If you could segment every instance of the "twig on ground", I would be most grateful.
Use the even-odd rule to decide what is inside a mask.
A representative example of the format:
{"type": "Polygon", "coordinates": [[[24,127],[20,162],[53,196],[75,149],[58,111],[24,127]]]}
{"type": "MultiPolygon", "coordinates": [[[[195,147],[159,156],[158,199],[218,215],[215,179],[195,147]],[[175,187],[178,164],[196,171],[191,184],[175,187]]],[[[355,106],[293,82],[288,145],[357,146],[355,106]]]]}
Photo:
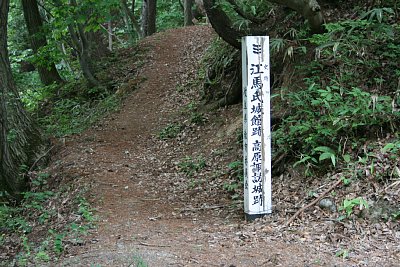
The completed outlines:
{"type": "Polygon", "coordinates": [[[152,244],[147,243],[143,242],[139,242],[140,245],[152,247],[171,247],[170,245],[166,245],[152,244]]]}
{"type": "Polygon", "coordinates": [[[112,183],[99,181],[96,181],[96,183],[103,185],[108,185],[114,187],[118,187],[118,185],[112,183]]]}
{"type": "Polygon", "coordinates": [[[145,201],[158,201],[162,199],[158,198],[140,198],[140,200],[145,201]]]}
{"type": "Polygon", "coordinates": [[[215,206],[210,206],[195,208],[190,208],[178,209],[182,212],[189,211],[197,211],[202,210],[217,209],[227,207],[229,206],[227,205],[217,205],[215,206]]]}
{"type": "Polygon", "coordinates": [[[298,210],[291,218],[287,221],[285,226],[289,226],[300,214],[309,208],[313,206],[319,201],[326,195],[340,184],[342,183],[342,178],[341,178],[338,180],[330,187],[318,196],[317,198],[307,205],[298,210]]]}
{"type": "Polygon", "coordinates": [[[28,172],[31,172],[38,162],[48,154],[55,146],[54,145],[48,149],[44,154],[37,158],[30,168],[28,172]]]}

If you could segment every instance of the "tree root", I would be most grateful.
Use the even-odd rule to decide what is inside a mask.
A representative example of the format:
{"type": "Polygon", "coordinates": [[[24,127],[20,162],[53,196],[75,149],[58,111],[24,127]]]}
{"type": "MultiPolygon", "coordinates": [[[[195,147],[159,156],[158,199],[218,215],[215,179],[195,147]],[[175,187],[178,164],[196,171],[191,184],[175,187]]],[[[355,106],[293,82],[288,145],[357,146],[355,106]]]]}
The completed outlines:
{"type": "Polygon", "coordinates": [[[286,223],[285,226],[289,226],[300,214],[309,208],[313,206],[317,203],[325,196],[334,189],[340,184],[342,183],[342,178],[341,178],[338,180],[330,187],[318,196],[317,198],[307,205],[298,210],[286,223]]]}

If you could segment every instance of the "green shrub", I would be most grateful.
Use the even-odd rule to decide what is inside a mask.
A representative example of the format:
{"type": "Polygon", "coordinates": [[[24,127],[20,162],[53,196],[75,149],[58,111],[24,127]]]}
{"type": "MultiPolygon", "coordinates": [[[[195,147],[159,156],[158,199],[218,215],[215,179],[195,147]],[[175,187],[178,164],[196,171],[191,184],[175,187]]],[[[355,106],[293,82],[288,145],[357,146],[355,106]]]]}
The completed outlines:
{"type": "Polygon", "coordinates": [[[323,88],[319,85],[308,80],[309,87],[304,91],[288,93],[287,97],[293,113],[284,120],[281,127],[274,133],[275,144],[286,152],[295,150],[307,155],[316,155],[319,147],[328,145],[333,150],[331,154],[338,149],[342,137],[350,138],[367,134],[371,129],[383,127],[387,128],[393,120],[399,119],[400,112],[392,112],[391,98],[387,96],[374,96],[369,93],[358,88],[344,88],[334,85],[323,88]]]}
{"type": "Polygon", "coordinates": [[[227,192],[231,193],[231,198],[234,199],[238,199],[239,195],[238,191],[240,191],[243,187],[244,179],[243,162],[241,161],[235,161],[228,164],[229,171],[229,180],[224,182],[223,187],[227,192]]]}
{"type": "Polygon", "coordinates": [[[347,20],[326,24],[327,32],[323,34],[316,34],[307,40],[315,46],[316,60],[307,64],[299,65],[295,68],[301,77],[309,77],[296,84],[299,89],[294,86],[288,90],[282,90],[281,96],[283,100],[287,102],[289,114],[272,134],[276,152],[294,155],[299,159],[296,164],[303,163],[309,166],[317,166],[329,158],[334,168],[343,159],[346,163],[350,159],[349,155],[342,155],[345,141],[355,148],[360,141],[390,132],[396,131],[400,121],[400,113],[398,107],[400,91],[398,84],[400,77],[400,62],[394,59],[400,57],[400,45],[394,36],[400,34],[400,28],[398,24],[390,23],[392,14],[389,8],[371,12],[358,20],[347,20]]]}
{"type": "Polygon", "coordinates": [[[199,157],[196,159],[191,158],[193,157],[187,157],[182,160],[182,161],[178,163],[179,170],[184,173],[188,176],[190,177],[202,169],[205,168],[206,164],[205,158],[199,157]]]}
{"type": "Polygon", "coordinates": [[[178,134],[182,131],[183,127],[181,124],[173,123],[172,124],[168,124],[166,127],[159,131],[158,136],[158,138],[164,140],[177,137],[178,134]]]}

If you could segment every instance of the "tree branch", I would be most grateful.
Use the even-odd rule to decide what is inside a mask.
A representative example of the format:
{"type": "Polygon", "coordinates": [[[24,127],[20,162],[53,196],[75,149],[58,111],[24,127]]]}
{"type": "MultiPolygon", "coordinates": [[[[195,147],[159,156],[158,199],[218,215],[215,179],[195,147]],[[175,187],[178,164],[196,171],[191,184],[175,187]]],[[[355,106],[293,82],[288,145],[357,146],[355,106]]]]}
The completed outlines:
{"type": "Polygon", "coordinates": [[[235,0],[227,0],[232,6],[234,10],[237,14],[243,18],[248,20],[252,22],[257,24],[261,24],[265,22],[267,19],[266,17],[262,18],[259,18],[245,12],[243,10],[236,2],[235,0]]]}
{"type": "Polygon", "coordinates": [[[286,6],[294,10],[300,14],[309,21],[310,26],[313,33],[321,33],[325,31],[325,28],[323,27],[324,19],[321,9],[320,5],[318,4],[317,0],[269,0],[267,1],[286,6]]]}
{"type": "Polygon", "coordinates": [[[204,7],[208,18],[212,26],[219,36],[225,41],[239,50],[241,46],[238,40],[240,37],[244,35],[241,31],[234,28],[231,21],[224,11],[220,8],[215,5],[215,0],[203,0],[204,7]]]}
{"type": "MultiPolygon", "coordinates": [[[[241,30],[233,26],[233,23],[228,16],[216,2],[216,0],[203,0],[204,7],[208,18],[212,26],[218,35],[225,41],[234,47],[238,49],[241,47],[240,38],[247,35],[265,35],[267,32],[266,18],[257,18],[248,14],[242,10],[235,0],[227,0],[238,15],[252,22],[251,23],[247,30],[241,30]]],[[[317,0],[267,0],[270,2],[286,6],[294,10],[303,16],[309,22],[312,33],[321,33],[325,31],[323,24],[324,20],[322,12],[317,0]]]]}
{"type": "Polygon", "coordinates": [[[307,209],[313,206],[318,202],[326,195],[340,184],[342,183],[342,178],[341,178],[334,183],[334,184],[325,191],[319,195],[316,199],[307,205],[298,210],[286,223],[286,226],[290,225],[299,215],[307,209]]]}
{"type": "Polygon", "coordinates": [[[133,12],[130,11],[128,7],[127,2],[126,0],[121,0],[121,4],[123,9],[125,13],[129,18],[131,21],[132,25],[139,36],[139,37],[143,37],[143,35],[140,29],[140,27],[136,20],[136,19],[133,12]]]}

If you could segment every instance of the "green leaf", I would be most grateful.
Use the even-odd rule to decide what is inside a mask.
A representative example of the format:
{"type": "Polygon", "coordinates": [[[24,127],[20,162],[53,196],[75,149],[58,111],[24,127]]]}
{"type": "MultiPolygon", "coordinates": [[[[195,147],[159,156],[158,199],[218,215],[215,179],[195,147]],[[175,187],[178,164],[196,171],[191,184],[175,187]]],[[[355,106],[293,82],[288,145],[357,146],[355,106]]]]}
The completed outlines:
{"type": "Polygon", "coordinates": [[[335,154],[334,150],[329,147],[325,146],[322,146],[314,148],[314,151],[325,152],[333,154],[335,154]]]}
{"type": "Polygon", "coordinates": [[[256,15],[256,7],[255,6],[251,6],[251,10],[253,15],[256,15]]]}
{"type": "Polygon", "coordinates": [[[322,153],[319,158],[319,161],[323,161],[323,160],[331,158],[331,156],[332,154],[328,152],[324,152],[326,153],[322,153]]]}
{"type": "Polygon", "coordinates": [[[346,177],[342,177],[342,181],[345,186],[349,185],[351,183],[351,179],[345,178],[346,177]]]}
{"type": "Polygon", "coordinates": [[[386,144],[384,148],[381,149],[382,152],[386,152],[391,150],[397,146],[393,143],[389,143],[387,144],[386,144]]]}
{"type": "Polygon", "coordinates": [[[346,163],[350,163],[351,159],[351,156],[348,154],[346,154],[342,156],[344,160],[346,163]]]}
{"type": "Polygon", "coordinates": [[[336,156],[332,154],[331,156],[331,160],[334,167],[336,167],[336,156]]]}
{"type": "Polygon", "coordinates": [[[315,158],[312,157],[307,155],[307,156],[302,157],[299,161],[295,162],[293,166],[294,167],[301,163],[305,163],[306,161],[311,160],[315,161],[315,158]]]}
{"type": "Polygon", "coordinates": [[[322,161],[326,159],[331,159],[333,166],[336,166],[336,156],[333,154],[329,152],[325,152],[321,154],[319,158],[319,161],[322,161]]]}

